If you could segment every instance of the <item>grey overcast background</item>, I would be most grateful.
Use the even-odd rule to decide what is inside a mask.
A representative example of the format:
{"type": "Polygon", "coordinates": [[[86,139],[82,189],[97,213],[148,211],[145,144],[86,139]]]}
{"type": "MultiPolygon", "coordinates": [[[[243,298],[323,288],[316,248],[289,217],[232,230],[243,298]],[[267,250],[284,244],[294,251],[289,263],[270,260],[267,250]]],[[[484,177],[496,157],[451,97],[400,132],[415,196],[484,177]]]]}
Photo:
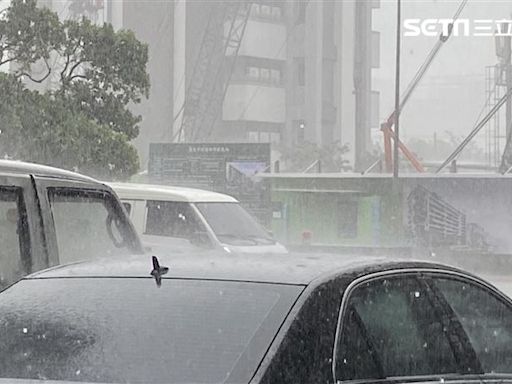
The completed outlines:
{"type": "MultiPolygon", "coordinates": [[[[435,132],[439,138],[447,137],[446,130],[458,136],[466,135],[475,123],[486,100],[485,68],[497,64],[495,49],[494,37],[465,37],[459,36],[451,38],[441,50],[433,64],[413,95],[402,116],[401,132],[405,140],[414,138],[431,139],[435,132]]],[[[395,49],[395,38],[393,31],[396,27],[396,1],[382,0],[379,9],[374,10],[373,29],[380,32],[381,44],[380,68],[373,70],[374,89],[380,91],[380,120],[384,120],[393,108],[395,49]]],[[[404,89],[435,43],[438,38],[430,37],[404,37],[402,41],[402,89],[404,89]]],[[[452,18],[461,1],[441,0],[427,0],[421,1],[402,1],[402,18],[452,18]]],[[[473,1],[469,0],[460,17],[472,20],[512,18],[512,1],[473,1]]],[[[480,147],[484,145],[484,131],[476,139],[480,147]]],[[[375,141],[381,139],[376,128],[372,135],[375,141]]]]}

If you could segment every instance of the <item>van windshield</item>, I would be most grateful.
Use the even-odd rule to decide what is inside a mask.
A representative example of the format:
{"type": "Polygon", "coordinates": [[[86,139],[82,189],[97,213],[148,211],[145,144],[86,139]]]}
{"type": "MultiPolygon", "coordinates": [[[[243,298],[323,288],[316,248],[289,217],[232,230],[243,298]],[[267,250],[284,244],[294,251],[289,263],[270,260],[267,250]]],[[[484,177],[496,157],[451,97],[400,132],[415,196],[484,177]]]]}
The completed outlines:
{"type": "Polygon", "coordinates": [[[219,240],[224,243],[232,245],[268,245],[275,244],[275,241],[269,233],[246,211],[238,203],[213,203],[197,203],[195,204],[210,226],[219,240]]]}

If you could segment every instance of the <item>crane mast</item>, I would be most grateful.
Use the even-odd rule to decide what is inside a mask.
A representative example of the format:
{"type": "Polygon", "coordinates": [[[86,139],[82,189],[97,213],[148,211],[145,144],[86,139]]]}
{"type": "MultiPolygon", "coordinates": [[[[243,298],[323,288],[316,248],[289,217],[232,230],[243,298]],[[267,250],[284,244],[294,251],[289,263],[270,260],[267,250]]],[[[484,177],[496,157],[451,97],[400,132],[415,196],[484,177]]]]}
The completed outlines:
{"type": "Polygon", "coordinates": [[[221,114],[223,103],[245,31],[250,13],[252,2],[245,0],[241,1],[223,1],[211,7],[211,12],[206,25],[196,61],[188,85],[182,110],[183,115],[180,127],[173,138],[178,141],[187,141],[191,142],[208,141],[212,134],[216,122],[221,114]]]}

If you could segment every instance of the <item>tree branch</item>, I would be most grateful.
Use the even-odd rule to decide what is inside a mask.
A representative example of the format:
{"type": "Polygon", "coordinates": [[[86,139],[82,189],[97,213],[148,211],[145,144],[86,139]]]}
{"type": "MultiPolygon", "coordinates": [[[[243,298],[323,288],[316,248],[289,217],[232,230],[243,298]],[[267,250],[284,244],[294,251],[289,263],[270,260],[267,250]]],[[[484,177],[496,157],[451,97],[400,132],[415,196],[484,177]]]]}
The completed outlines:
{"type": "Polygon", "coordinates": [[[51,72],[51,68],[48,63],[47,59],[44,59],[44,62],[47,68],[47,72],[43,77],[39,79],[35,79],[32,75],[26,72],[22,72],[15,76],[18,78],[22,76],[26,76],[27,77],[32,81],[36,83],[41,83],[43,82],[50,76],[51,72]]]}
{"type": "MultiPolygon", "coordinates": [[[[78,42],[73,49],[72,52],[67,54],[66,62],[65,66],[61,72],[61,81],[64,81],[66,76],[66,72],[69,67],[69,65],[71,62],[71,58],[75,55],[77,51],[80,47],[80,42],[78,42]]],[[[78,65],[82,62],[78,61],[72,68],[67,76],[69,78],[78,65]]]]}
{"type": "Polygon", "coordinates": [[[14,61],[18,58],[17,57],[13,57],[2,61],[0,61],[0,65],[6,64],[10,62],[14,61]]]}
{"type": "Polygon", "coordinates": [[[68,77],[69,81],[70,81],[74,78],[73,73],[77,68],[79,65],[83,63],[83,61],[77,61],[71,68],[69,72],[68,77]]]}
{"type": "Polygon", "coordinates": [[[69,65],[70,61],[70,55],[68,54],[66,59],[66,63],[63,69],[60,74],[61,80],[63,83],[64,81],[65,74],[69,65]]]}

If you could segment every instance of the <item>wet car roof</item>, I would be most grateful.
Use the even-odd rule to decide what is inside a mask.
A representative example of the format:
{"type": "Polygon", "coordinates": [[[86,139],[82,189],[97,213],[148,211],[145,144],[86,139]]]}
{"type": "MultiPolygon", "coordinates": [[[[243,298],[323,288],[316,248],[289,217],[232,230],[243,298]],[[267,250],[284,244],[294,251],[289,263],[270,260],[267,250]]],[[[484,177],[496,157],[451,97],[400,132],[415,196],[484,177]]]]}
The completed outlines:
{"type": "Polygon", "coordinates": [[[228,195],[199,189],[158,185],[128,183],[107,183],[110,187],[114,189],[120,198],[131,199],[135,199],[169,201],[192,202],[223,202],[238,203],[236,199],[228,195]]]}
{"type": "MultiPolygon", "coordinates": [[[[158,257],[161,266],[169,267],[169,272],[162,278],[206,279],[306,285],[317,279],[326,278],[342,273],[370,267],[386,269],[395,268],[426,267],[452,269],[438,264],[392,259],[384,257],[374,257],[322,254],[293,253],[281,255],[270,254],[254,255],[231,254],[212,252],[205,252],[193,254],[185,253],[158,257]]],[[[135,255],[130,256],[111,258],[60,266],[33,274],[26,278],[61,278],[84,277],[140,277],[151,278],[152,262],[150,255],[135,255]]]]}
{"type": "Polygon", "coordinates": [[[88,182],[97,182],[95,179],[73,172],[58,168],[33,163],[11,160],[0,160],[0,173],[29,174],[47,177],[53,177],[88,182]]]}

